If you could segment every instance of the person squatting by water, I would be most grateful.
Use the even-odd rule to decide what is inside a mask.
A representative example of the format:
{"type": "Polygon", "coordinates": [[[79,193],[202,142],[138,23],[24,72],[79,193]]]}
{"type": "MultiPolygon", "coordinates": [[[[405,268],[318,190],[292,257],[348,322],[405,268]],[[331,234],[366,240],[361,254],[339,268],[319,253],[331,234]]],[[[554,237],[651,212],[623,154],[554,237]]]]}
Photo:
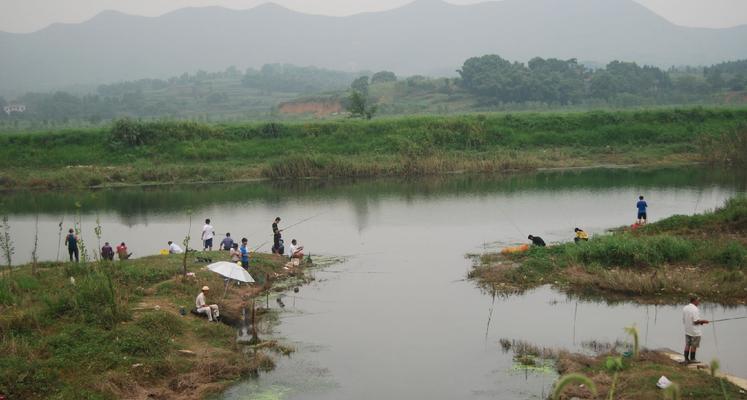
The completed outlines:
{"type": "Polygon", "coordinates": [[[207,305],[206,300],[206,296],[209,292],[209,286],[203,286],[201,292],[197,296],[195,302],[196,312],[202,314],[206,314],[209,322],[216,322],[220,315],[218,305],[214,304],[207,305]]]}
{"type": "Polygon", "coordinates": [[[113,261],[114,257],[114,251],[109,242],[105,242],[104,246],[101,249],[101,254],[102,260],[113,261]]]}
{"type": "Polygon", "coordinates": [[[290,248],[289,249],[289,258],[292,259],[303,259],[304,253],[303,254],[304,247],[302,246],[298,246],[297,240],[296,239],[292,239],[290,248]]]}
{"type": "Polygon", "coordinates": [[[647,204],[645,200],[643,195],[639,196],[639,200],[636,204],[637,212],[637,223],[640,225],[645,224],[647,221],[647,204]]]}
{"type": "Polygon", "coordinates": [[[183,253],[183,251],[180,246],[179,246],[175,243],[172,241],[168,241],[168,248],[169,254],[179,254],[183,253]]]}
{"type": "Polygon", "coordinates": [[[696,356],[696,351],[700,344],[702,333],[702,325],[710,323],[709,321],[700,318],[698,306],[700,304],[699,299],[696,295],[691,295],[689,304],[683,308],[683,322],[685,334],[684,363],[697,363],[696,356]]]}
{"type": "Polygon", "coordinates": [[[226,251],[230,251],[234,244],[234,240],[231,238],[231,234],[230,233],[226,233],[225,237],[222,241],[220,247],[220,249],[226,251]]]}
{"type": "Polygon", "coordinates": [[[68,249],[70,262],[79,262],[78,238],[75,234],[73,228],[70,228],[68,234],[65,239],[65,245],[67,245],[68,249]]]}
{"type": "Polygon", "coordinates": [[[281,217],[276,217],[272,225],[273,237],[273,241],[272,254],[283,254],[285,251],[281,251],[282,233],[281,235],[282,230],[278,228],[278,224],[281,220],[281,217]]]}
{"type": "Polygon", "coordinates": [[[546,244],[542,238],[537,236],[534,236],[530,234],[528,237],[529,240],[531,240],[533,245],[535,246],[542,247],[546,247],[546,244]]]}
{"type": "Polygon", "coordinates": [[[211,219],[205,219],[205,224],[202,230],[201,238],[203,242],[203,251],[212,251],[213,243],[213,239],[215,235],[214,228],[211,224],[211,219]]]}
{"type": "Polygon", "coordinates": [[[132,255],[133,254],[129,252],[125,242],[121,242],[121,244],[117,246],[116,250],[118,256],[121,261],[129,259],[132,255]]]}
{"type": "Polygon", "coordinates": [[[590,240],[588,234],[584,231],[577,227],[574,230],[576,236],[574,238],[574,242],[578,243],[581,241],[586,241],[590,240]]]}

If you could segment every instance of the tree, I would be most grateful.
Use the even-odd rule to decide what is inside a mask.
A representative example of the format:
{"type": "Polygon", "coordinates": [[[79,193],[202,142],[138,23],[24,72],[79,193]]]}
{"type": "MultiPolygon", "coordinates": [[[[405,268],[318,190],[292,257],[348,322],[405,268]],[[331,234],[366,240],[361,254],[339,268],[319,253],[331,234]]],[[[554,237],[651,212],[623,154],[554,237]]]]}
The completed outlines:
{"type": "Polygon", "coordinates": [[[388,71],[381,71],[374,74],[371,78],[371,84],[391,82],[397,82],[397,77],[395,73],[388,71]]]}
{"type": "Polygon", "coordinates": [[[351,87],[353,91],[358,92],[364,96],[368,97],[369,87],[369,76],[362,76],[357,78],[352,82],[351,87]]]}
{"type": "Polygon", "coordinates": [[[352,117],[364,118],[369,120],[373,118],[378,109],[376,105],[372,104],[370,99],[367,95],[355,90],[353,90],[347,100],[345,105],[347,110],[350,112],[352,117]]]}

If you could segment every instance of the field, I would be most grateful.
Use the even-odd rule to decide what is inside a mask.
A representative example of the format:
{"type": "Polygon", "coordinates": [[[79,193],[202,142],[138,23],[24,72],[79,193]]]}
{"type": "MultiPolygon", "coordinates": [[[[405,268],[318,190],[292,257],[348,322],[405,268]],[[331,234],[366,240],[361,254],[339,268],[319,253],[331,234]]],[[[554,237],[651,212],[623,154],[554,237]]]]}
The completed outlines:
{"type": "Polygon", "coordinates": [[[0,136],[0,188],[73,188],[137,184],[243,180],[259,178],[286,179],[341,177],[423,175],[457,172],[495,172],[553,167],[577,167],[601,165],[666,165],[695,162],[742,163],[747,150],[746,132],[747,109],[690,108],[635,111],[560,113],[477,114],[443,117],[432,116],[408,117],[363,121],[350,119],[303,123],[204,124],[192,122],[145,122],[121,119],[108,128],[79,129],[51,132],[7,134],[0,136]]]}

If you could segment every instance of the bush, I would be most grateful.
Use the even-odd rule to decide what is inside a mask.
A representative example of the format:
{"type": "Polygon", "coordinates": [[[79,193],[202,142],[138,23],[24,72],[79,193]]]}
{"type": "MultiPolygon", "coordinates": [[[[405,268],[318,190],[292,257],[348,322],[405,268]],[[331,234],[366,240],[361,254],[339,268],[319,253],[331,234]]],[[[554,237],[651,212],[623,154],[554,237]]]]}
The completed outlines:
{"type": "Polygon", "coordinates": [[[137,320],[135,324],[141,328],[153,332],[159,332],[165,335],[174,336],[183,333],[185,329],[185,324],[183,320],[172,314],[166,312],[162,312],[153,312],[145,314],[137,320]]]}
{"type": "Polygon", "coordinates": [[[695,251],[695,245],[688,240],[666,235],[662,235],[646,237],[638,237],[627,234],[618,234],[620,235],[602,236],[578,246],[568,246],[568,253],[571,257],[579,262],[587,264],[598,264],[607,267],[643,267],[658,266],[665,262],[672,263],[690,261],[695,251]]]}
{"type": "Polygon", "coordinates": [[[716,264],[730,268],[744,268],[747,264],[747,250],[739,242],[732,241],[724,246],[713,251],[708,258],[716,264]]]}
{"type": "Polygon", "coordinates": [[[166,354],[170,348],[170,342],[168,337],[157,331],[148,330],[136,325],[130,325],[119,329],[116,333],[116,343],[119,350],[124,353],[133,356],[160,356],[166,354]]]}

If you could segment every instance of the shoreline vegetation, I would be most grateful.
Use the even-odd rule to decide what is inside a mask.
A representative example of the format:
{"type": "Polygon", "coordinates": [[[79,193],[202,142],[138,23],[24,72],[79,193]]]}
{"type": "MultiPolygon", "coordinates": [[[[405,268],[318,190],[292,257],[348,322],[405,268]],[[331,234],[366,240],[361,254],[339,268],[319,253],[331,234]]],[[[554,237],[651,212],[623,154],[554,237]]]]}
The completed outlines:
{"type": "Polygon", "coordinates": [[[582,297],[602,298],[608,301],[630,301],[659,304],[679,304],[691,293],[696,293],[706,301],[726,305],[747,304],[747,197],[729,199],[722,207],[710,212],[689,216],[677,215],[634,229],[625,227],[608,234],[592,236],[588,242],[568,242],[544,248],[532,246],[527,252],[509,254],[489,253],[474,257],[474,265],[469,274],[483,289],[501,294],[518,294],[530,289],[548,284],[561,291],[582,297]]]}
{"type": "Polygon", "coordinates": [[[64,189],[193,182],[292,179],[437,175],[458,172],[493,173],[536,170],[544,168],[571,168],[596,166],[663,166],[697,162],[743,166],[747,152],[747,108],[684,108],[643,111],[604,111],[553,113],[497,113],[454,116],[419,116],[363,121],[350,119],[312,123],[276,122],[235,125],[169,121],[151,122],[120,120],[106,129],[73,129],[55,132],[0,134],[0,189],[64,189]]]}
{"type": "MultiPolygon", "coordinates": [[[[556,372],[561,375],[555,382],[550,399],[649,399],[672,398],[663,396],[666,391],[657,387],[657,382],[661,376],[667,377],[679,390],[682,399],[722,400],[747,398],[743,387],[745,381],[720,372],[718,360],[713,359],[704,371],[703,365],[683,365],[672,358],[669,351],[639,348],[634,336],[631,343],[618,341],[614,343],[586,342],[581,344],[584,349],[583,353],[574,353],[561,349],[539,347],[527,342],[517,340],[501,339],[499,343],[504,353],[513,353],[514,369],[528,373],[546,374],[556,372]],[[595,388],[596,394],[591,391],[591,387],[595,388]]],[[[632,336],[639,334],[634,327],[629,327],[624,329],[632,336]]]]}
{"type": "MultiPolygon", "coordinates": [[[[259,283],[252,285],[230,286],[224,297],[224,279],[196,261],[187,263],[188,270],[196,276],[184,275],[182,269],[183,255],[157,255],[121,262],[100,262],[74,263],[40,262],[3,271],[0,283],[0,392],[10,399],[138,399],[147,398],[170,399],[201,399],[220,392],[239,379],[257,376],[260,372],[272,370],[278,357],[289,355],[295,349],[274,340],[261,340],[261,336],[269,335],[278,315],[265,306],[272,293],[296,288],[313,279],[303,271],[313,266],[308,262],[289,269],[284,268],[287,260],[275,255],[253,253],[250,271],[259,283]],[[223,323],[209,323],[205,318],[190,315],[196,296],[204,284],[212,288],[207,302],[219,304],[223,323]],[[254,326],[259,334],[252,336],[251,312],[253,305],[256,312],[254,326]],[[245,343],[237,341],[238,327],[249,340],[245,343]],[[181,306],[187,311],[185,316],[180,315],[181,306]]],[[[215,260],[228,259],[226,252],[196,253],[215,260]]]]}

